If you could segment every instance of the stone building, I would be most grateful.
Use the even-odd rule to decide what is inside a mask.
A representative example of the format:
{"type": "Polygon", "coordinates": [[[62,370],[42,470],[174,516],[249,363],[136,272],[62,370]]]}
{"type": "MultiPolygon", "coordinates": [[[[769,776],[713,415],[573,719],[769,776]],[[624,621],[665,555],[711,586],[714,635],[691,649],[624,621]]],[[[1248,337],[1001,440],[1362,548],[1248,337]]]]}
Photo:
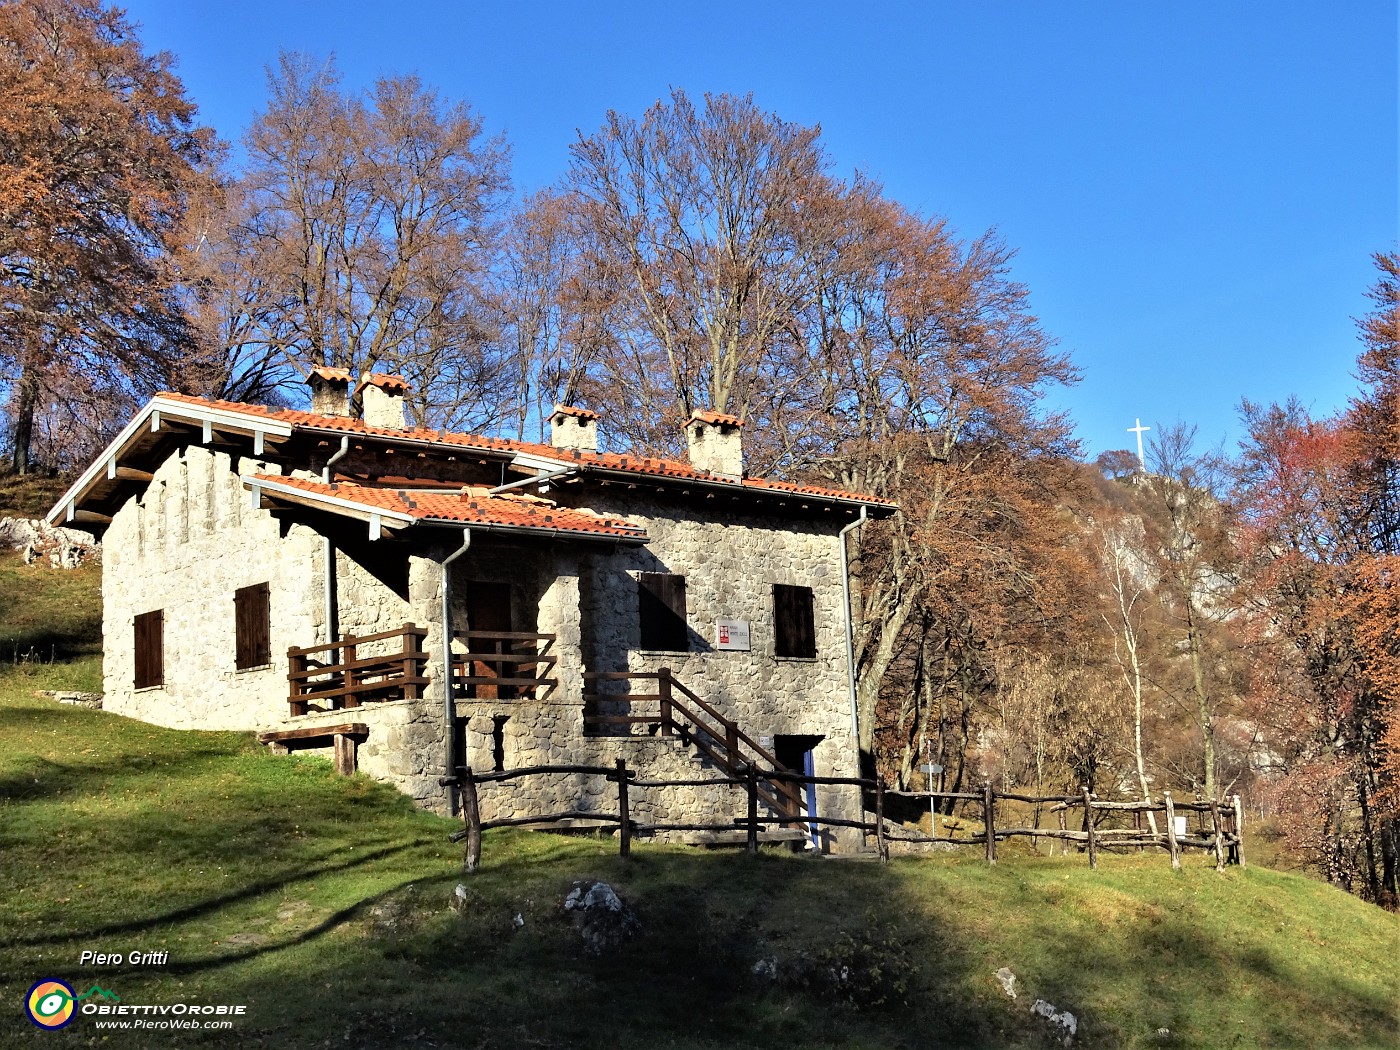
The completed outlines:
{"type": "MultiPolygon", "coordinates": [[[[351,417],[351,375],[324,367],[311,374],[312,411],[284,410],[170,394],[155,396],[52,509],[49,520],[104,532],[104,683],[107,710],[171,727],[258,730],[266,742],[333,753],[338,763],[395,784],[427,807],[450,813],[455,791],[439,783],[450,769],[496,770],[538,764],[610,765],[619,757],[649,779],[698,779],[708,771],[787,768],[821,776],[854,776],[858,768],[848,657],[843,533],[864,517],[892,513],[891,503],[848,493],[743,476],[740,420],[699,411],[686,423],[689,463],[598,452],[598,415],[572,406],[555,410],[548,445],[405,427],[401,379],[370,374],[356,388],[364,418],[351,417]]],[[[613,804],[599,777],[534,777],[494,786],[482,795],[483,816],[606,809],[613,804]]],[[[643,824],[725,821],[743,813],[743,790],[700,786],[636,792],[633,818],[643,824]]],[[[855,816],[859,801],[850,789],[795,790],[766,779],[764,803],[777,814],[855,816]]]]}

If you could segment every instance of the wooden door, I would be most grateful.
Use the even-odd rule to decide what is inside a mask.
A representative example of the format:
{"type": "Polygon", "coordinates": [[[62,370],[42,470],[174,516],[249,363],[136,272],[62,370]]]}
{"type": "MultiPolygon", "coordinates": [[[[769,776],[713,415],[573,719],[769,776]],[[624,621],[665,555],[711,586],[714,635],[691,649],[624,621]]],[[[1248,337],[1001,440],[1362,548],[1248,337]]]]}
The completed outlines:
{"type": "MultiPolygon", "coordinates": [[[[511,607],[511,588],[509,584],[471,581],[467,587],[467,610],[469,630],[473,634],[480,632],[488,634],[507,634],[513,630],[511,607]]],[[[478,659],[472,662],[470,674],[476,677],[515,677],[514,663],[478,659]]],[[[469,651],[474,654],[510,653],[513,642],[504,638],[488,638],[468,637],[469,651]]],[[[476,699],[507,699],[516,695],[516,687],[478,684],[467,692],[476,699]]]]}

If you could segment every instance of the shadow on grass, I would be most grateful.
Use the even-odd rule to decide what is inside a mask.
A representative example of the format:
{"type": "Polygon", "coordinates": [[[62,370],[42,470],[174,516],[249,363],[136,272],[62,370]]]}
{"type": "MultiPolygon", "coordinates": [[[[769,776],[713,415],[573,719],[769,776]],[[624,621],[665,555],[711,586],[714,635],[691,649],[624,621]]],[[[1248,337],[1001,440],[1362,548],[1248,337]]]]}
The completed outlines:
{"type": "MultiPolygon", "coordinates": [[[[276,877],[253,883],[231,892],[211,895],[188,905],[119,922],[97,925],[82,925],[60,932],[31,937],[20,936],[11,939],[10,943],[16,946],[36,946],[53,945],[76,941],[90,941],[102,937],[140,931],[208,916],[232,905],[255,899],[305,881],[333,874],[355,871],[375,862],[408,852],[424,845],[419,840],[379,848],[336,863],[302,864],[276,877]]],[[[358,902],[336,914],[351,914],[373,899],[358,902]]],[[[336,924],[328,920],[320,928],[328,928],[336,924]]]]}
{"type": "Polygon", "coordinates": [[[48,628],[23,629],[11,627],[0,632],[0,662],[17,666],[32,662],[46,665],[66,662],[83,657],[101,653],[100,620],[94,623],[76,626],[72,631],[58,631],[48,628]],[[99,635],[98,639],[93,638],[94,633],[99,635]]]}

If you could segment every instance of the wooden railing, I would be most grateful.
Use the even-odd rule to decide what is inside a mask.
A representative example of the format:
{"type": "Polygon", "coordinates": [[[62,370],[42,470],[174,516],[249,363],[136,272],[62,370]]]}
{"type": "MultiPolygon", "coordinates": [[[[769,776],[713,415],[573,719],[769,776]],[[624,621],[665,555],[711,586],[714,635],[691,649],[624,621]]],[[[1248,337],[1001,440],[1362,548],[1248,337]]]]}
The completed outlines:
{"type": "Polygon", "coordinates": [[[546,676],[553,670],[558,658],[551,650],[557,635],[522,632],[465,631],[454,633],[454,637],[465,641],[469,652],[452,656],[454,697],[465,699],[508,699],[520,696],[541,697],[537,690],[554,690],[558,679],[546,676]]]}
{"type": "Polygon", "coordinates": [[[428,630],[409,623],[397,630],[362,636],[347,635],[337,642],[321,646],[288,648],[290,715],[306,715],[310,703],[327,701],[329,705],[318,710],[334,710],[359,707],[363,702],[419,698],[428,681],[424,673],[429,654],[422,647],[428,630]],[[401,637],[401,651],[363,657],[359,655],[360,647],[401,637]]]}
{"type": "Polygon", "coordinates": [[[1097,868],[1100,851],[1155,847],[1168,851],[1173,868],[1180,868],[1182,851],[1193,847],[1213,854],[1217,871],[1229,864],[1244,866],[1243,807],[1239,794],[1220,800],[1174,801],[1168,792],[1161,801],[1103,801],[1085,790],[1079,795],[1031,796],[995,791],[989,783],[976,793],[890,791],[878,780],[843,777],[821,777],[774,771],[762,774],[751,764],[741,777],[721,776],[683,780],[644,780],[619,757],[613,767],[578,765],[540,765],[478,775],[468,766],[458,766],[453,776],[441,778],[439,783],[460,791],[464,826],[450,835],[451,842],[466,841],[465,870],[473,873],[480,865],[482,831],[495,828],[550,824],[569,819],[588,819],[618,826],[620,855],[629,856],[633,835],[672,831],[745,831],[747,851],[756,853],[762,828],[792,823],[787,817],[759,817],[758,802],[764,797],[760,777],[793,785],[849,786],[861,789],[871,819],[854,820],[809,813],[801,818],[802,825],[852,828],[874,837],[879,858],[889,860],[891,843],[946,843],[984,846],[987,863],[997,864],[996,842],[1019,836],[1057,839],[1083,844],[1091,868],[1097,868]],[[575,809],[481,820],[478,786],[540,776],[567,776],[575,792],[579,776],[598,776],[617,786],[617,812],[575,809]],[[748,814],[725,821],[644,824],[632,819],[632,790],[686,788],[702,786],[745,787],[748,814]],[[966,802],[981,809],[983,831],[961,836],[913,833],[885,821],[886,795],[966,802]],[[1036,803],[1056,802],[1062,813],[1083,806],[1084,831],[1068,831],[1062,818],[1059,829],[996,826],[997,800],[1036,803]],[[1163,812],[1167,826],[1162,833],[1099,826],[1116,815],[1140,816],[1148,812],[1163,812]],[[1175,818],[1177,812],[1196,812],[1201,826],[1181,837],[1176,833],[1175,818]]]}
{"type": "Polygon", "coordinates": [[[677,735],[732,777],[742,777],[755,769],[761,782],[758,794],[767,806],[791,821],[802,814],[805,805],[799,788],[779,775],[792,773],[770,752],[729,719],[676,679],[669,667],[653,672],[584,672],[584,732],[605,735],[632,735],[633,726],[666,736],[677,735]],[[597,692],[597,683],[652,681],[656,682],[655,694],[597,692]],[[626,710],[625,714],[601,712],[604,704],[626,710]]]}

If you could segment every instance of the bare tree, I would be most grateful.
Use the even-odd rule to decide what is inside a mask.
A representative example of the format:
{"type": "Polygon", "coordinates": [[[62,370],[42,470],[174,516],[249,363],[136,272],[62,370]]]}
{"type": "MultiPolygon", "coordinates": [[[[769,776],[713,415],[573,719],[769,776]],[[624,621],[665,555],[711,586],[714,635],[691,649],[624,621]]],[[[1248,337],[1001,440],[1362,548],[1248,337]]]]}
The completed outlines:
{"type": "Polygon", "coordinates": [[[611,111],[602,129],[574,144],[568,182],[583,221],[592,265],[608,275],[615,292],[611,318],[616,345],[606,364],[616,378],[650,377],[624,418],[642,440],[673,446],[675,417],[703,407],[746,418],[764,386],[760,368],[765,356],[790,333],[792,319],[810,297],[806,259],[798,248],[803,205],[821,187],[826,158],[817,143],[817,130],[790,124],[758,109],[750,96],[706,95],[699,108],[681,91],[674,91],[668,103],[658,102],[638,120],[611,111]]]}
{"type": "Polygon", "coordinates": [[[507,375],[495,340],[498,324],[486,281],[497,239],[496,214],[507,186],[508,153],[502,139],[484,137],[481,119],[464,103],[449,103],[413,76],[384,77],[363,97],[343,94],[332,62],[317,64],[300,55],[284,54],[269,75],[269,103],[245,136],[249,160],[239,188],[244,201],[228,214],[215,271],[223,281],[214,298],[225,312],[217,329],[262,362],[283,356],[302,372],[314,365],[331,365],[357,372],[378,368],[404,373],[418,397],[411,407],[418,421],[457,426],[485,426],[496,420],[507,375]]]}
{"type": "MultiPolygon", "coordinates": [[[[1146,550],[1145,533],[1140,520],[1127,519],[1100,526],[1098,537],[1099,564],[1107,579],[1111,611],[1103,615],[1103,620],[1114,641],[1114,654],[1132,705],[1132,753],[1135,773],[1142,799],[1150,803],[1151,794],[1147,775],[1143,734],[1146,686],[1143,619],[1152,597],[1149,593],[1150,577],[1154,575],[1146,550]]],[[[1155,813],[1149,810],[1148,815],[1153,835],[1157,833],[1155,813]]]]}

